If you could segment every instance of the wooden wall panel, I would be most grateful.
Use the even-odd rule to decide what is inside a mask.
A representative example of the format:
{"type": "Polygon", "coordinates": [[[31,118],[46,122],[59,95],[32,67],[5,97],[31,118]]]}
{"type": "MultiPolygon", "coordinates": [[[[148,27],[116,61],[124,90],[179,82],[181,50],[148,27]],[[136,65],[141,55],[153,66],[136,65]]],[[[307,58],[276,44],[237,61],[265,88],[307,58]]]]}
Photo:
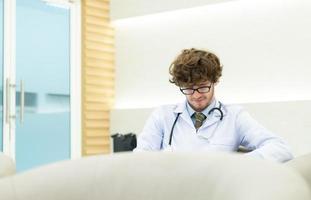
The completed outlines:
{"type": "Polygon", "coordinates": [[[82,155],[85,156],[89,155],[110,153],[109,116],[114,101],[115,67],[115,62],[114,31],[110,24],[109,13],[109,0],[82,0],[82,138],[82,155]]]}

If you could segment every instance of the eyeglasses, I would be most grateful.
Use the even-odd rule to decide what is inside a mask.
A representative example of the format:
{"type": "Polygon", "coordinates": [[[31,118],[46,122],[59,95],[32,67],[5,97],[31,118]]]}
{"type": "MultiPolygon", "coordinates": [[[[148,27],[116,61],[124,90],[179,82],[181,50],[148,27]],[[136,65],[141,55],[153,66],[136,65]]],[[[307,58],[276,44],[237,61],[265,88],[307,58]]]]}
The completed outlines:
{"type": "Polygon", "coordinates": [[[196,91],[200,93],[208,93],[210,90],[212,86],[212,85],[208,86],[203,86],[195,89],[191,88],[180,88],[180,91],[185,95],[190,95],[194,94],[195,90],[196,91]]]}

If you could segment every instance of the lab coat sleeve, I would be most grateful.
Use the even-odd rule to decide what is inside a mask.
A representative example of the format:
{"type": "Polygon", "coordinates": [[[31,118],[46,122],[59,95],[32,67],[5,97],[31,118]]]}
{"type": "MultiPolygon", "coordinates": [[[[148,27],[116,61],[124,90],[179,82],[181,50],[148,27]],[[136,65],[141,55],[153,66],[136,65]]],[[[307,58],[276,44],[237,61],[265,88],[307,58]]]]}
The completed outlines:
{"type": "Polygon", "coordinates": [[[245,146],[248,150],[254,150],[246,154],[249,156],[259,157],[264,159],[271,160],[279,162],[285,162],[292,159],[293,157],[288,145],[279,137],[261,125],[255,120],[251,117],[249,113],[242,109],[237,115],[236,122],[236,127],[240,136],[241,141],[240,145],[245,146]]]}
{"type": "Polygon", "coordinates": [[[160,150],[162,145],[163,135],[163,126],[161,116],[163,117],[163,115],[159,107],[158,109],[154,110],[151,115],[146,122],[142,132],[139,134],[137,142],[137,146],[134,150],[134,152],[145,151],[153,151],[160,150]]]}

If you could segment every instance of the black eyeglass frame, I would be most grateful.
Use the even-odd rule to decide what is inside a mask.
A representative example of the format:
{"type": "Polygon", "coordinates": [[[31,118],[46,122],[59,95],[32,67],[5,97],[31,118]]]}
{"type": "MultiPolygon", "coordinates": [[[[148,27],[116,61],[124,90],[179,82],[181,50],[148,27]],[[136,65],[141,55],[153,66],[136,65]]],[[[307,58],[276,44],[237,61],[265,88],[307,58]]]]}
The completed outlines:
{"type": "Polygon", "coordinates": [[[209,85],[211,86],[203,86],[195,89],[193,88],[180,88],[180,91],[185,95],[190,95],[194,94],[195,90],[196,91],[199,93],[206,93],[210,92],[210,90],[213,84],[209,85]],[[186,90],[192,90],[192,92],[190,93],[185,93],[184,91],[186,90]],[[205,89],[208,88],[208,91],[200,91],[200,89],[205,89]]]}

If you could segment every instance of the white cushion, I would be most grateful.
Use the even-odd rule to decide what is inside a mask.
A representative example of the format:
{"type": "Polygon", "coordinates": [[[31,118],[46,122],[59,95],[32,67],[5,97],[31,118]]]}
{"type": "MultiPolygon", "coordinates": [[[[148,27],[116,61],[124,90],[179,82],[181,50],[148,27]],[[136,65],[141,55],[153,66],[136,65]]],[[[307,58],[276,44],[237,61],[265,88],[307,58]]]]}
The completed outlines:
{"type": "Polygon", "coordinates": [[[310,190],[311,190],[311,153],[308,154],[294,158],[294,159],[286,163],[289,167],[291,167],[300,173],[307,182],[308,182],[310,190]]]}
{"type": "Polygon", "coordinates": [[[304,179],[292,169],[284,165],[263,160],[259,160],[242,155],[211,153],[193,153],[146,152],[142,153],[123,153],[111,155],[90,157],[77,160],[57,163],[5,178],[0,180],[0,199],[14,200],[85,200],[185,200],[207,199],[212,200],[251,200],[306,200],[311,199],[310,191],[304,179]]]}

